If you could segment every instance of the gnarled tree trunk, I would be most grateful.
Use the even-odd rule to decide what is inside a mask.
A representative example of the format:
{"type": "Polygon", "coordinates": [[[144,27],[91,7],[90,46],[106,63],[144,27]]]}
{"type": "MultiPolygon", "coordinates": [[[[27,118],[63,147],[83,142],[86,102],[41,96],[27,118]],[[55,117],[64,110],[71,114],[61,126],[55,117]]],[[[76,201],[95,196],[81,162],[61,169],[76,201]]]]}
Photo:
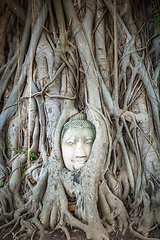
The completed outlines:
{"type": "MultiPolygon", "coordinates": [[[[124,234],[129,226],[132,233],[143,239],[147,238],[151,228],[160,224],[160,162],[159,142],[160,134],[159,103],[159,73],[160,69],[159,58],[160,49],[159,44],[159,1],[152,1],[153,7],[150,1],[92,0],[76,0],[18,1],[2,0],[0,4],[0,16],[1,22],[0,37],[0,91],[1,103],[0,126],[1,139],[0,144],[0,185],[1,221],[12,219],[10,223],[20,224],[21,228],[14,237],[32,237],[36,229],[40,231],[41,239],[45,239],[46,229],[63,229],[70,240],[66,224],[82,229],[88,238],[99,240],[108,240],[111,231],[120,231],[124,234]],[[83,112],[87,114],[87,119],[94,125],[96,135],[88,161],[82,168],[69,170],[65,167],[62,156],[60,136],[64,125],[70,118],[78,112],[83,112]],[[72,199],[76,205],[75,211],[72,215],[68,208],[72,199]]],[[[6,223],[2,228],[10,224],[6,223]]]]}

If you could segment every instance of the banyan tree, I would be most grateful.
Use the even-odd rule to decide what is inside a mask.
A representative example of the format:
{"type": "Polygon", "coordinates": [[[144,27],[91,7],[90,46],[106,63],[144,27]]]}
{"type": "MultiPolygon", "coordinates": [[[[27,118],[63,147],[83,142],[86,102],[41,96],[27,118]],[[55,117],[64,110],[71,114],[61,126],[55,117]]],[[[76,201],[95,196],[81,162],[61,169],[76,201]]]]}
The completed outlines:
{"type": "Polygon", "coordinates": [[[66,224],[83,230],[89,239],[102,240],[109,240],[109,234],[113,231],[121,231],[124,235],[127,229],[137,236],[143,239],[148,239],[150,230],[160,225],[160,121],[159,110],[160,36],[159,1],[116,0],[0,0],[0,95],[1,99],[0,112],[0,213],[1,229],[10,225],[14,226],[15,238],[32,238],[36,231],[40,232],[40,238],[45,239],[46,231],[50,230],[63,229],[70,240],[66,224]],[[69,205],[75,203],[75,210],[70,212],[69,205]],[[20,230],[15,230],[17,225],[20,225],[20,230]]]}

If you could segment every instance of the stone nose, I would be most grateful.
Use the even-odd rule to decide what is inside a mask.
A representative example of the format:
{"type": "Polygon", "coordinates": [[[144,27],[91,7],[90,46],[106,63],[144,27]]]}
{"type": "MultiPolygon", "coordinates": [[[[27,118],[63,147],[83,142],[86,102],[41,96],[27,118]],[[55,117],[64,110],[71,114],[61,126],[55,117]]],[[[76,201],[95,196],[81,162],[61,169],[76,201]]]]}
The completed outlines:
{"type": "Polygon", "coordinates": [[[78,158],[85,158],[86,156],[85,150],[83,144],[83,142],[82,141],[78,141],[76,145],[75,152],[75,157],[78,158]]]}

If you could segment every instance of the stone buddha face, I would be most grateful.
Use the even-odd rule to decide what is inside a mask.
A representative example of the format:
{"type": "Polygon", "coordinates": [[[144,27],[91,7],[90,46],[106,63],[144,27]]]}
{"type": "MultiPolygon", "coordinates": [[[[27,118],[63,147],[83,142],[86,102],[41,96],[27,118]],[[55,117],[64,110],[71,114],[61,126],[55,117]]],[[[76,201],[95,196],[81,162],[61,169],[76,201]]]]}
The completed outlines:
{"type": "Polygon", "coordinates": [[[70,119],[64,126],[61,136],[61,146],[62,154],[65,166],[68,170],[79,169],[83,167],[87,161],[89,157],[95,137],[95,132],[94,127],[92,123],[86,120],[86,114],[82,113],[79,113],[70,118],[70,119]]]}

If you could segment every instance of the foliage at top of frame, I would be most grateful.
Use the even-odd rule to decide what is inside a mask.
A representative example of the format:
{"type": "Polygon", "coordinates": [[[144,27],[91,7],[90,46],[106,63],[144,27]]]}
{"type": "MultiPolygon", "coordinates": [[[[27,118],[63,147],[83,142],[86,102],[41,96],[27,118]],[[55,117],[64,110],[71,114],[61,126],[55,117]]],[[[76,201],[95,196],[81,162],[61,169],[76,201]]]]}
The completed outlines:
{"type": "Polygon", "coordinates": [[[152,0],[152,11],[154,15],[156,27],[157,28],[159,29],[160,32],[160,7],[159,9],[160,5],[160,0],[152,0]]]}

